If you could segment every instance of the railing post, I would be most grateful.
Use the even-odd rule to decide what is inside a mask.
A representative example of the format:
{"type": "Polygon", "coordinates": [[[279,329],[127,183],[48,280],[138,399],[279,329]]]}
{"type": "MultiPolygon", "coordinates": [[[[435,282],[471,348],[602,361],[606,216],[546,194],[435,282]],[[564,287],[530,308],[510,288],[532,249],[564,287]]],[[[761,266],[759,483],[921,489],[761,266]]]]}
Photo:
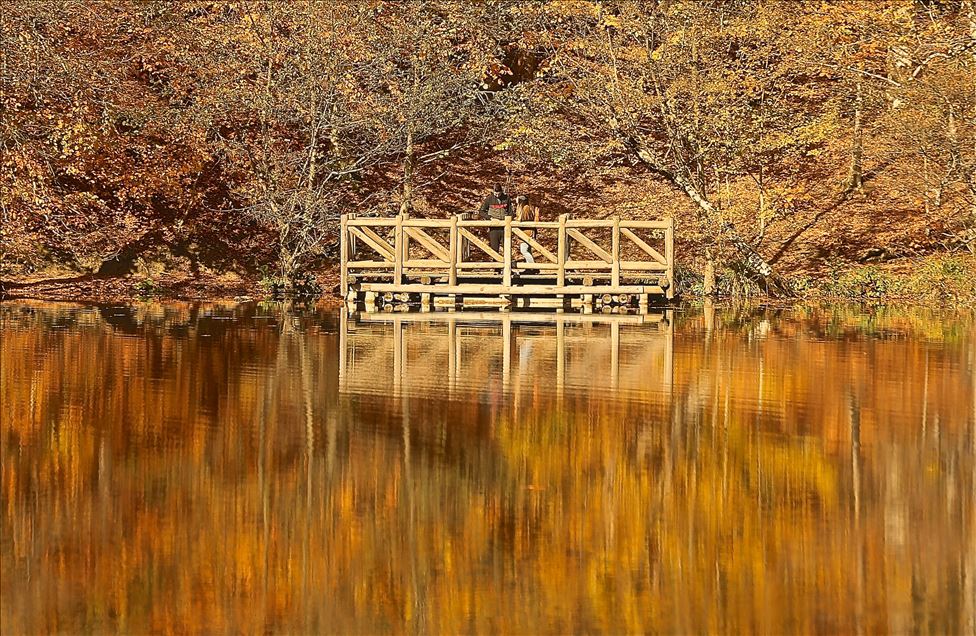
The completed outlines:
{"type": "Polygon", "coordinates": [[[348,248],[347,225],[347,214],[342,214],[340,218],[340,256],[341,266],[340,275],[340,290],[344,302],[348,294],[348,263],[349,257],[348,248]]]}
{"type": "MultiPolygon", "coordinates": [[[[356,237],[348,233],[347,230],[346,237],[348,243],[347,250],[347,255],[350,260],[355,260],[358,252],[358,245],[356,237]]],[[[357,213],[347,213],[347,222],[346,226],[348,231],[349,221],[357,217],[357,213]]]]}
{"type": "Polygon", "coordinates": [[[512,283],[512,229],[511,225],[512,221],[512,216],[506,216],[504,228],[503,271],[503,286],[510,287],[512,283]]]}
{"type": "Polygon", "coordinates": [[[612,232],[612,285],[616,287],[620,285],[620,271],[621,267],[620,244],[620,218],[614,216],[612,232]]]}
{"type": "Polygon", "coordinates": [[[398,285],[402,284],[404,244],[403,225],[402,226],[403,219],[402,215],[397,215],[396,219],[396,223],[394,231],[394,267],[393,284],[398,285]]]}
{"type": "MultiPolygon", "coordinates": [[[[467,238],[460,236],[460,228],[459,231],[459,235],[460,241],[459,245],[458,260],[459,265],[465,262],[470,258],[471,246],[470,242],[467,238]]],[[[459,218],[459,229],[463,221],[472,219],[470,213],[462,213],[459,218]]]]}
{"type": "Polygon", "coordinates": [[[406,263],[409,259],[409,249],[410,237],[402,225],[410,218],[408,213],[401,215],[400,221],[402,240],[401,273],[405,275],[406,263]]]}
{"type": "Polygon", "coordinates": [[[567,242],[566,223],[568,215],[563,213],[559,218],[557,253],[557,263],[558,267],[557,274],[557,283],[560,287],[565,285],[565,265],[567,258],[568,249],[567,242]]]}
{"type": "Polygon", "coordinates": [[[667,279],[669,285],[665,296],[670,300],[674,297],[674,219],[669,217],[667,227],[665,230],[665,241],[667,268],[667,279]]]}
{"type": "Polygon", "coordinates": [[[458,217],[455,213],[451,219],[449,246],[450,259],[449,270],[449,285],[454,287],[457,283],[457,271],[459,248],[458,221],[458,217]]]}

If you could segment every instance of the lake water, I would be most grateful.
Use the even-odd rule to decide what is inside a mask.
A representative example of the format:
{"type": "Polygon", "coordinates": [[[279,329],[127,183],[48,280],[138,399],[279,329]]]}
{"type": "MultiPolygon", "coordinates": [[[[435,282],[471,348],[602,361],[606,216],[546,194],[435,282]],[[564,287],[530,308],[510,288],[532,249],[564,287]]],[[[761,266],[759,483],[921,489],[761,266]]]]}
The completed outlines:
{"type": "Polygon", "coordinates": [[[972,313],[842,307],[793,309],[689,307],[650,315],[375,314],[367,318],[277,305],[159,304],[100,306],[15,302],[0,304],[2,336],[0,520],[0,626],[4,635],[36,632],[545,633],[583,632],[974,633],[976,622],[976,322],[972,313]]]}

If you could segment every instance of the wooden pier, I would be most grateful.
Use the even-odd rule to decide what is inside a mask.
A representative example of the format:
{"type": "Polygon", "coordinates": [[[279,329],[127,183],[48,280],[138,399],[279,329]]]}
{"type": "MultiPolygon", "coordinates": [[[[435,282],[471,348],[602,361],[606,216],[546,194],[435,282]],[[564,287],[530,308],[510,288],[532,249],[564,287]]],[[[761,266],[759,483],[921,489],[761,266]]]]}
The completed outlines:
{"type": "Polygon", "coordinates": [[[462,214],[446,219],[412,218],[404,215],[384,218],[343,215],[341,221],[341,292],[350,303],[364,302],[368,305],[384,300],[448,306],[483,304],[522,307],[560,307],[573,301],[589,308],[596,304],[645,307],[653,299],[671,299],[674,294],[674,233],[672,220],[574,219],[562,214],[556,221],[473,220],[462,214]],[[490,244],[489,233],[493,228],[502,232],[497,250],[490,244]],[[524,258],[522,244],[531,253],[532,261],[524,258]]]}

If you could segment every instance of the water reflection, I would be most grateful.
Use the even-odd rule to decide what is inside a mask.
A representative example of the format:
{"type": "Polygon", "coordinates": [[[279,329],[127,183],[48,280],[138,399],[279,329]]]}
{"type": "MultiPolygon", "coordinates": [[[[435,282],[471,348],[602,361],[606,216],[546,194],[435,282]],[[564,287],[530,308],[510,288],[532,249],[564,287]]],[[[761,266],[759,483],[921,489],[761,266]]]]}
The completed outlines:
{"type": "Polygon", "coordinates": [[[853,308],[684,310],[639,323],[445,319],[372,323],[323,311],[268,306],[168,304],[113,308],[9,302],[0,306],[3,339],[0,426],[0,627],[4,634],[45,631],[515,632],[618,631],[906,632],[971,633],[976,615],[976,343],[973,316],[920,311],[861,311],[853,308]]]}
{"type": "Polygon", "coordinates": [[[632,392],[671,392],[674,310],[640,315],[521,312],[449,312],[401,314],[367,313],[342,314],[340,328],[339,391],[350,393],[388,393],[391,389],[394,395],[426,394],[433,392],[446,397],[466,399],[512,392],[516,401],[524,391],[553,391],[562,396],[564,389],[603,389],[615,392],[619,398],[632,392]]]}

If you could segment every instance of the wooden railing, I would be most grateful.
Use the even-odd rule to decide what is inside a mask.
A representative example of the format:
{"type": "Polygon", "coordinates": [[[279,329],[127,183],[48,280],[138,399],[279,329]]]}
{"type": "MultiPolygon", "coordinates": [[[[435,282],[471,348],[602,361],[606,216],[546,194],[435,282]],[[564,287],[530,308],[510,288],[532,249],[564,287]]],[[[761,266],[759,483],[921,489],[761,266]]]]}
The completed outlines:
{"type": "Polygon", "coordinates": [[[462,215],[444,219],[413,218],[405,216],[382,218],[343,215],[341,222],[341,285],[343,295],[366,284],[369,288],[395,290],[399,285],[417,292],[422,286],[449,288],[456,293],[464,293],[463,285],[477,284],[480,292],[516,293],[527,286],[557,292],[568,286],[592,288],[596,291],[613,291],[637,285],[648,285],[648,292],[672,296],[674,287],[674,233],[672,220],[643,221],[614,218],[600,219],[572,219],[566,214],[553,221],[475,220],[462,215]],[[489,234],[494,228],[502,231],[497,249],[490,243],[489,234]],[[516,245],[524,244],[533,258],[527,261],[516,245]]]}

